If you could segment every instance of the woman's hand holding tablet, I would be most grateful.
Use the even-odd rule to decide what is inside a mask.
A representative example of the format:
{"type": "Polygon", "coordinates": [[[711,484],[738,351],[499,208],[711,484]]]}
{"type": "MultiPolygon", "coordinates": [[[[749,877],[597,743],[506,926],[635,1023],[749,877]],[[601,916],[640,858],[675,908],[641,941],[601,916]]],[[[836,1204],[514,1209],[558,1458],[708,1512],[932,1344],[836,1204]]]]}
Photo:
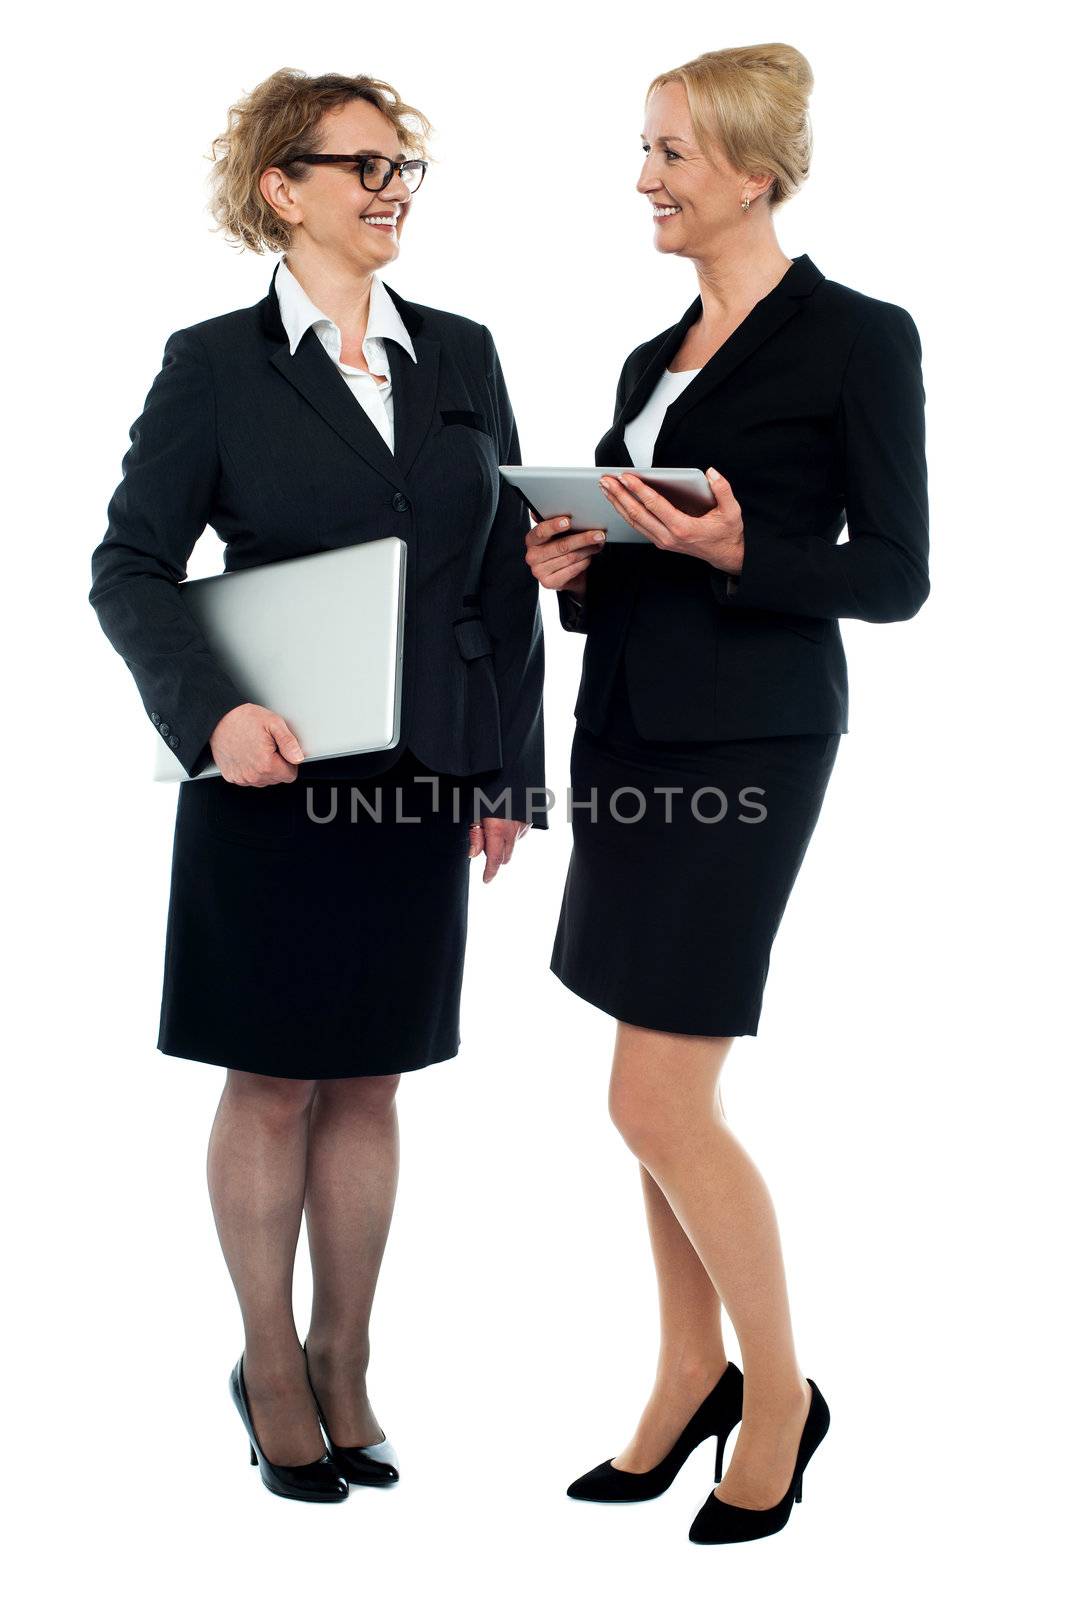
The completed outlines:
{"type": "Polygon", "coordinates": [[[566,590],[580,598],[584,595],[586,584],[585,574],[592,556],[605,545],[606,534],[604,529],[583,530],[570,534],[566,532],[571,526],[570,516],[559,516],[535,523],[526,536],[526,561],[537,580],[543,587],[555,590],[566,590]]]}
{"type": "Polygon", "coordinates": [[[653,468],[649,469],[500,467],[501,476],[518,488],[537,521],[526,536],[527,562],[542,586],[583,596],[588,565],[596,551],[613,542],[648,542],[662,548],[696,556],[731,574],[740,573],[743,557],[743,522],[739,506],[726,480],[714,469],[653,468]]]}
{"type": "Polygon", "coordinates": [[[662,549],[694,556],[733,576],[740,574],[744,553],[743,521],[741,509],[727,480],[713,468],[708,468],[705,486],[711,498],[711,508],[703,512],[678,506],[675,498],[659,493],[646,481],[649,474],[607,468],[601,482],[601,490],[611,506],[636,532],[662,549]]]}
{"type": "MultiPolygon", "coordinates": [[[[601,468],[500,466],[501,476],[519,491],[538,523],[566,517],[573,532],[605,530],[608,542],[642,543],[647,536],[609,503],[600,486],[600,481],[605,473],[633,475],[631,468],[601,468]]],[[[693,468],[651,468],[641,470],[638,476],[644,482],[653,484],[680,510],[693,514],[709,511],[716,503],[704,472],[693,468]]]]}

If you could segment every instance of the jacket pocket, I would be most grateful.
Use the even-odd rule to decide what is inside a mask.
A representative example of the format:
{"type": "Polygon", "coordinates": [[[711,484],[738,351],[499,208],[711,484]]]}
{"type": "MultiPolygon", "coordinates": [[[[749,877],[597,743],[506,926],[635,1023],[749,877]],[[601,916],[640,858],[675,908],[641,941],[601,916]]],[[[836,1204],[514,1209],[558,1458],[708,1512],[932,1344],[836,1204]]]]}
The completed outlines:
{"type": "Polygon", "coordinates": [[[268,849],[283,849],[294,844],[296,837],[296,806],[304,804],[303,787],[299,781],[262,786],[238,785],[219,777],[203,780],[208,787],[205,810],[205,819],[208,830],[220,840],[229,843],[268,849]]]}

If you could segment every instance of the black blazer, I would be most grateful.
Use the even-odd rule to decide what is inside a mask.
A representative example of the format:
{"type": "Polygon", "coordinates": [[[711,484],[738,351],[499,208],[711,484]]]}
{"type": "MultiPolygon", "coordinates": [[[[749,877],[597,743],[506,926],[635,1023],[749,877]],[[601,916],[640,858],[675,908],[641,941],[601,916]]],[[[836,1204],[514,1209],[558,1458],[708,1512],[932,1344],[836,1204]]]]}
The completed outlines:
{"type": "MultiPolygon", "coordinates": [[[[407,746],[430,768],[453,774],[494,773],[481,787],[494,799],[511,786],[516,817],[526,789],[544,785],[542,708],[543,648],[537,585],[525,562],[526,511],[518,494],[499,479],[498,464],[520,461],[518,435],[493,339],[487,328],[465,317],[408,302],[389,289],[418,354],[416,363],[396,344],[390,350],[396,441],[394,457],[310,328],[291,355],[273,283],[260,303],[172,333],[122,464],[123,478],[108,507],[108,530],[93,554],[91,600],[105,633],[129,665],[149,717],[192,776],[210,760],[209,737],[220,716],[245,699],[212,657],[178,590],[193,546],[208,522],[224,542],[227,571],[398,534],[409,546],[401,748],[407,746]]],[[[379,772],[396,758],[397,751],[314,764],[323,775],[379,772]]]]}
{"type": "MultiPolygon", "coordinates": [[[[654,452],[653,466],[716,467],[729,482],[743,511],[745,547],[742,572],[733,580],[701,559],[645,545],[608,545],[591,559],[584,602],[559,594],[562,626],[587,633],[576,719],[594,732],[601,731],[615,674],[624,666],[634,722],[643,737],[671,740],[756,737],[847,730],[849,687],[838,618],[884,622],[911,618],[928,596],[928,514],[921,346],[915,323],[904,309],[827,280],[807,255],[801,255],[667,409],[654,452]],[[836,545],[846,523],[849,539],[836,545]]],[[[636,348],[622,366],[613,424],[595,450],[597,466],[632,466],[622,438],[625,425],[642,408],[702,307],[697,297],[676,325],[636,348]]]]}

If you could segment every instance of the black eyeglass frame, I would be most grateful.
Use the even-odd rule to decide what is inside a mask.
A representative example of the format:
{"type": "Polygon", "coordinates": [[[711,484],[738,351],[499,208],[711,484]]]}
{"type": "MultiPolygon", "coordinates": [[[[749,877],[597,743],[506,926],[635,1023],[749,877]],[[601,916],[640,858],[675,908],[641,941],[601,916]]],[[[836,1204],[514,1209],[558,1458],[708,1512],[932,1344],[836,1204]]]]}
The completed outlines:
{"type": "Polygon", "coordinates": [[[285,166],[300,162],[322,165],[342,164],[353,165],[357,167],[362,185],[369,192],[378,193],[390,184],[396,171],[405,173],[406,169],[417,168],[421,174],[412,186],[404,175],[403,181],[412,194],[420,187],[428,168],[428,161],[418,158],[411,158],[399,163],[383,156],[358,154],[349,155],[313,152],[300,154],[287,158],[285,166]],[[370,161],[381,161],[388,169],[386,179],[374,188],[365,181],[365,164],[370,161]]]}

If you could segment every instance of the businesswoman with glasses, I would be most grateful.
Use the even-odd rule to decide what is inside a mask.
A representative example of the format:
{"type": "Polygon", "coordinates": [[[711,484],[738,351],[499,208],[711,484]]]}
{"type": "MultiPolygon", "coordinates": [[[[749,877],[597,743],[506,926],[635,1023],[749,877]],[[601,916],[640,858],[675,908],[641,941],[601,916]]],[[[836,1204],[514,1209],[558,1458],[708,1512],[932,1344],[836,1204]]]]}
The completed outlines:
{"type": "Polygon", "coordinates": [[[639,184],[659,251],[694,263],[699,293],[675,325],[636,347],[622,365],[613,420],[594,456],[602,467],[696,466],[706,471],[717,505],[703,515],[684,515],[630,472],[604,475],[604,496],[645,541],[612,545],[552,518],[528,533],[528,561],[545,586],[557,590],[563,626],[587,635],[572,757],[574,844],[551,963],[562,983],[618,1020],[609,1109],[639,1163],[659,1287],[662,1339],[655,1387],[630,1443],[569,1486],[573,1498],[632,1502],[662,1493],[696,1444],[715,1436],[717,1484],[689,1530],[696,1543],[734,1542],[777,1532],[801,1494],[803,1470],[828,1427],[828,1404],[797,1364],[775,1213],[764,1182],[726,1123],[718,1082],[734,1036],[756,1035],[772,944],[821,808],[849,710],[840,617],[885,623],[913,617],[930,592],[921,341],[907,311],[827,279],[806,254],[789,259],[774,235],[775,210],[798,190],[808,171],[810,66],[797,49],[775,44],[710,52],[652,81],[645,106],[639,184]],[[725,1359],[721,1307],[735,1326],[744,1372],[725,1359]],[[734,1452],[722,1477],[724,1440],[743,1417],[734,1452]]]}
{"type": "Polygon", "coordinates": [[[213,215],[238,246],[283,253],[261,302],[172,333],[131,440],[104,537],[94,553],[91,599],[105,633],[129,666],[152,724],[192,777],[213,759],[221,774],[182,784],[178,795],[158,1049],[228,1069],[208,1148],[208,1181],[218,1232],[242,1311],[246,1345],[229,1381],[264,1482],[275,1493],[308,1500],[344,1499],[348,1482],[385,1485],[398,1477],[396,1458],[367,1398],[368,1321],[398,1181],[395,1094],[401,1075],[456,1055],[470,859],[483,854],[487,880],[508,860],[543,787],[542,644],[537,585],[525,562],[526,513],[496,469],[520,458],[514,419],[491,333],[476,321],[403,299],[378,276],[395,259],[426,164],[427,120],[378,79],[280,70],[231,108],[226,131],[213,145],[213,215]],[[401,741],[394,751],[306,764],[283,707],[249,704],[211,653],[178,592],[191,551],[207,523],[223,539],[230,572],[396,534],[409,545],[401,741]],[[313,1304],[305,1348],[296,1333],[291,1296],[294,1252],[305,1212],[313,1271],[313,1304]]]}

